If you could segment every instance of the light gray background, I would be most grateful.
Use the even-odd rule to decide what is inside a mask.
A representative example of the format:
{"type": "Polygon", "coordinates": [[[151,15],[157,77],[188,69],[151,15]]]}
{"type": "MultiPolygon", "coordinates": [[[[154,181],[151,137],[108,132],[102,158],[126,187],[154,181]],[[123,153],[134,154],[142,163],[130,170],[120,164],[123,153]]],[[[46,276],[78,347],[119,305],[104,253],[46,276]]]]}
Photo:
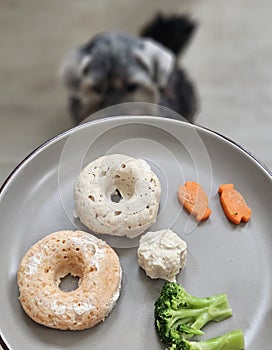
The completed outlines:
{"type": "Polygon", "coordinates": [[[72,47],[87,40],[98,31],[115,29],[133,34],[159,10],[169,13],[190,13],[199,23],[199,28],[190,46],[181,61],[198,86],[201,103],[198,123],[221,133],[242,145],[272,169],[271,145],[272,114],[272,47],[271,43],[272,29],[271,15],[272,9],[272,2],[268,0],[257,1],[253,0],[190,0],[186,1],[174,0],[167,2],[163,0],[152,1],[138,0],[131,2],[123,0],[112,1],[94,0],[69,0],[47,1],[28,0],[22,1],[11,0],[0,2],[0,37],[1,41],[0,64],[0,184],[16,164],[20,161],[39,144],[57,134],[71,127],[72,123],[66,111],[66,98],[57,78],[59,65],[64,55],[72,47]]]}

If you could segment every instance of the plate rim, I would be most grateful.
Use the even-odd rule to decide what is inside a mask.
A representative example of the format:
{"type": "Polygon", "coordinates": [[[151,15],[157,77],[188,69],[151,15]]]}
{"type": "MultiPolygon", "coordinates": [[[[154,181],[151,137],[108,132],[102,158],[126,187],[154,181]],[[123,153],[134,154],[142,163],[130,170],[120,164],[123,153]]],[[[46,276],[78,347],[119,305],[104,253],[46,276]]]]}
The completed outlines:
{"type": "Polygon", "coordinates": [[[211,134],[223,139],[236,147],[242,151],[253,160],[254,160],[261,169],[272,179],[272,171],[250,151],[232,139],[220,133],[209,128],[203,126],[199,124],[191,124],[188,122],[163,117],[151,116],[125,116],[117,116],[107,117],[95,120],[89,121],[85,123],[80,124],[69,129],[50,138],[35,148],[20,161],[5,179],[0,188],[0,200],[3,191],[4,191],[10,181],[25,163],[33,156],[41,151],[49,145],[54,142],[61,139],[70,134],[90,125],[101,124],[106,123],[113,120],[125,120],[129,119],[133,122],[142,121],[147,119],[150,120],[159,120],[165,122],[175,123],[181,125],[188,125],[193,128],[211,133],[211,134]]]}

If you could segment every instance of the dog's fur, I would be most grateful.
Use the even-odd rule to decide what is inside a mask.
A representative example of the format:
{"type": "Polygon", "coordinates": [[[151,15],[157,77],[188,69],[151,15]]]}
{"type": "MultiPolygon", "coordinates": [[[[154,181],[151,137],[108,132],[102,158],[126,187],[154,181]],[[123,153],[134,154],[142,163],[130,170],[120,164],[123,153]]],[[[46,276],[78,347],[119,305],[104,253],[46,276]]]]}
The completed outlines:
{"type": "Polygon", "coordinates": [[[146,102],[163,105],[175,111],[190,122],[194,121],[198,103],[194,85],[187,76],[184,70],[177,65],[177,58],[179,53],[187,44],[195,28],[195,23],[185,16],[169,17],[158,16],[155,20],[143,29],[141,33],[142,37],[134,37],[124,34],[108,32],[99,34],[86,44],[73,50],[66,58],[62,64],[61,73],[62,80],[68,92],[69,106],[70,112],[75,121],[79,123],[92,114],[106,107],[127,102],[146,102]]]}

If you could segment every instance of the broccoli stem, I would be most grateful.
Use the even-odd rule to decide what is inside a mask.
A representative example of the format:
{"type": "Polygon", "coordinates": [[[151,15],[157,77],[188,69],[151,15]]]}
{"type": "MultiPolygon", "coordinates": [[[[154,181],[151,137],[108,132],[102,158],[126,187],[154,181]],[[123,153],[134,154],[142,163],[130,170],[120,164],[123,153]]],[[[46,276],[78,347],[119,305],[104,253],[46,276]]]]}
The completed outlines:
{"type": "Polygon", "coordinates": [[[226,295],[218,295],[217,299],[213,298],[212,304],[211,304],[200,309],[186,309],[186,308],[179,310],[169,310],[169,314],[171,314],[171,321],[170,319],[168,327],[171,328],[177,329],[179,324],[187,324],[191,327],[198,330],[202,329],[204,325],[210,321],[214,321],[219,322],[231,316],[232,315],[232,311],[229,306],[226,295]]]}
{"type": "Polygon", "coordinates": [[[203,309],[203,312],[197,317],[195,322],[193,323],[192,323],[191,327],[198,329],[200,329],[207,323],[212,320],[218,322],[222,321],[231,316],[232,316],[232,311],[228,302],[227,296],[224,294],[220,294],[212,297],[212,303],[203,309]]]}
{"type": "MultiPolygon", "coordinates": [[[[241,350],[245,348],[244,336],[242,331],[240,330],[236,330],[225,334],[221,336],[212,338],[205,341],[193,342],[194,341],[189,342],[192,347],[191,349],[189,346],[188,350],[241,350]]],[[[181,346],[181,350],[183,349],[181,346]]]]}

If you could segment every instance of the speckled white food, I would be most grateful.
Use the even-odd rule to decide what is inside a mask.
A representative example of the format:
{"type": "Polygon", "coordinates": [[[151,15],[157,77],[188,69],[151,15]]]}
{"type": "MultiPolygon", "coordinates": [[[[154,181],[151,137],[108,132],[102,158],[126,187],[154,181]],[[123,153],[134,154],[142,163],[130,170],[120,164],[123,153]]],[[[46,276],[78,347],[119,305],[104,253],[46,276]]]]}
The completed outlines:
{"type": "Polygon", "coordinates": [[[160,201],[161,191],[161,186],[159,180],[146,161],[119,154],[115,154],[101,157],[92,162],[83,169],[76,181],[74,188],[75,210],[75,215],[78,216],[81,222],[95,233],[119,236],[135,237],[142,233],[156,221],[160,201]],[[116,193],[117,189],[123,197],[118,203],[112,200],[112,195],[116,193]]]}
{"type": "Polygon", "coordinates": [[[141,237],[138,252],[138,260],[139,266],[143,268],[148,276],[154,279],[160,278],[172,282],[176,281],[176,276],[180,270],[184,268],[186,264],[187,254],[187,244],[175,233],[169,229],[153,232],[148,232],[141,237]]]}
{"type": "Polygon", "coordinates": [[[103,241],[87,233],[80,231],[59,231],[46,236],[31,247],[24,256],[20,264],[17,275],[21,304],[26,313],[36,322],[52,328],[78,330],[92,327],[106,317],[111,311],[118,299],[120,293],[122,272],[118,257],[112,248],[103,241]],[[69,274],[79,277],[78,288],[69,292],[62,291],[59,287],[62,278],[69,274]]]}

